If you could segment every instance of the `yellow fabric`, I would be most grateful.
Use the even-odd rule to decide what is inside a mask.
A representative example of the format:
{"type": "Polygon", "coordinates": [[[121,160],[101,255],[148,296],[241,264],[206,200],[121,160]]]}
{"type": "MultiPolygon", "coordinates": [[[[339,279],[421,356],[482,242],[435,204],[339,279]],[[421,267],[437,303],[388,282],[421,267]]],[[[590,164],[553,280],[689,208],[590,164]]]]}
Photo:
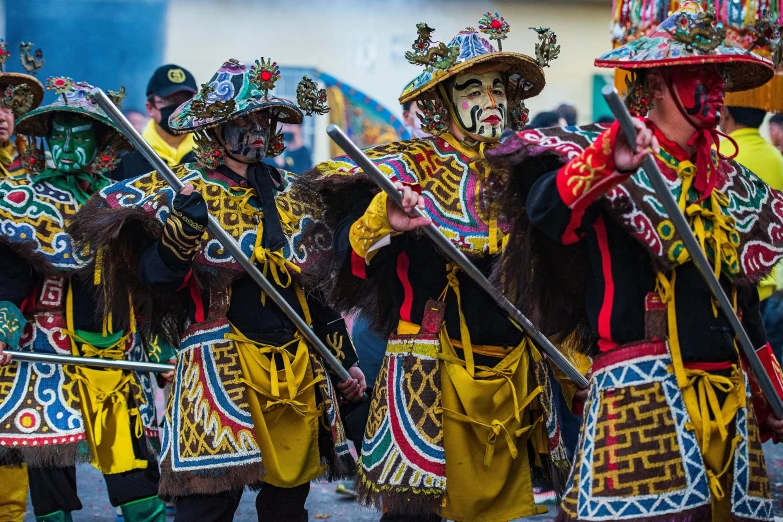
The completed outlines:
{"type": "Polygon", "coordinates": [[[503,521],[547,512],[545,507],[535,505],[526,443],[533,430],[541,421],[541,416],[531,423],[529,407],[542,391],[531,382],[530,357],[526,339],[494,367],[476,366],[474,376],[467,372],[466,361],[458,358],[452,342],[443,327],[441,331],[442,352],[440,359],[445,459],[446,463],[447,491],[441,515],[447,519],[463,521],[503,521]]]}
{"type": "Polygon", "coordinates": [[[184,156],[193,150],[195,146],[193,134],[187,134],[185,138],[177,147],[173,147],[166,142],[159,134],[154,120],[149,120],[141,135],[144,139],[153,149],[170,167],[174,167],[180,163],[184,156]]]}
{"type": "MultiPolygon", "coordinates": [[[[683,363],[677,327],[674,291],[677,272],[673,272],[670,281],[662,274],[658,274],[658,291],[663,302],[667,304],[668,342],[672,358],[673,370],[683,394],[683,399],[691,421],[686,427],[695,432],[704,461],[712,497],[713,516],[715,520],[729,519],[730,513],[729,477],[735,449],[740,436],[730,437],[738,409],[746,405],[744,374],[736,365],[732,367],[731,375],[726,377],[701,370],[687,369],[683,363]],[[718,399],[717,392],[723,392],[726,396],[722,406],[718,399]]],[[[733,296],[736,310],[736,290],[733,296]]]]}
{"type": "Polygon", "coordinates": [[[363,257],[368,265],[378,250],[371,250],[379,241],[389,235],[395,235],[395,231],[392,228],[387,215],[387,201],[388,197],[385,192],[380,192],[372,200],[363,216],[352,225],[349,232],[349,240],[354,252],[361,257],[363,257]]]}
{"type": "MultiPolygon", "coordinates": [[[[581,374],[586,376],[590,371],[592,367],[592,360],[586,355],[575,348],[580,342],[578,339],[578,333],[575,331],[561,342],[554,345],[563,355],[581,374]]],[[[552,363],[551,359],[547,359],[555,377],[561,387],[564,398],[570,409],[573,405],[573,398],[579,389],[578,385],[570,378],[556,365],[552,363]]]]}
{"type": "MultiPolygon", "coordinates": [[[[93,459],[91,463],[104,474],[112,474],[146,468],[149,463],[145,460],[135,458],[132,439],[143,437],[143,427],[138,407],[130,408],[128,402],[132,394],[131,384],[135,378],[134,373],[121,370],[97,369],[80,366],[72,366],[70,372],[77,384],[82,404],[82,415],[88,442],[91,448],[93,459]]],[[[131,333],[124,335],[113,345],[104,349],[98,349],[88,344],[74,333],[73,312],[73,290],[70,284],[66,300],[66,333],[70,340],[73,355],[114,359],[121,359],[125,356],[122,348],[135,330],[132,324],[131,333]]]]}
{"type": "Polygon", "coordinates": [[[28,493],[28,475],[26,466],[24,464],[20,466],[0,466],[0,475],[3,481],[2,493],[0,495],[0,522],[18,522],[23,520],[26,512],[26,505],[28,493]]]}
{"type": "Polygon", "coordinates": [[[12,163],[16,155],[16,151],[12,143],[9,139],[4,145],[0,146],[0,177],[5,177],[11,175],[5,167],[9,167],[12,163]]]}
{"type": "Polygon", "coordinates": [[[306,342],[298,338],[284,346],[278,347],[252,341],[232,326],[232,332],[225,337],[234,341],[238,350],[249,407],[265,470],[263,481],[278,487],[294,487],[315,479],[327,470],[321,463],[318,445],[318,424],[321,413],[316,407],[315,386],[322,378],[315,379],[306,342]],[[287,348],[296,346],[294,355],[287,348]],[[277,359],[282,360],[283,368],[279,368],[277,359]]]}
{"type": "MultiPolygon", "coordinates": [[[[737,142],[738,148],[738,153],[735,160],[753,172],[772,188],[779,191],[783,190],[783,154],[773,145],[762,137],[758,129],[744,128],[733,131],[729,136],[737,142]]],[[[761,281],[758,287],[760,300],[764,300],[771,296],[778,288],[776,276],[774,271],[761,281]]],[[[721,145],[729,145],[730,141],[726,140],[721,145]]]]}

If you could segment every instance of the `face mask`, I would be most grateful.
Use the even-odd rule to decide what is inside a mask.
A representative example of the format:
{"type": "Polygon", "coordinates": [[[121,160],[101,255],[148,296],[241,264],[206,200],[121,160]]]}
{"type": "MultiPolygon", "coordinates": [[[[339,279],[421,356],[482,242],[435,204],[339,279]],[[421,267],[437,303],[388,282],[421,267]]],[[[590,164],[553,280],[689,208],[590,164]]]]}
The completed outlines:
{"type": "Polygon", "coordinates": [[[294,138],[294,137],[293,133],[283,133],[284,139],[284,140],[286,143],[290,143],[294,138]]]}
{"type": "Polygon", "coordinates": [[[178,107],[179,106],[173,105],[165,107],[159,109],[161,117],[161,121],[158,123],[162,129],[167,133],[172,135],[176,134],[172,130],[169,124],[169,119],[171,115],[175,112],[178,107]]]}
{"type": "Polygon", "coordinates": [[[244,163],[255,163],[261,161],[265,156],[269,139],[270,130],[268,116],[262,112],[227,122],[220,131],[223,143],[229,154],[235,159],[244,163]]]}
{"type": "Polygon", "coordinates": [[[88,121],[68,119],[61,121],[53,119],[48,138],[48,142],[54,164],[58,170],[69,173],[75,173],[83,171],[94,160],[97,150],[97,142],[92,123],[88,121]]]}
{"type": "Polygon", "coordinates": [[[726,83],[725,78],[715,66],[707,66],[703,67],[677,67],[671,70],[671,84],[690,122],[698,128],[707,129],[715,128],[720,120],[720,113],[724,106],[726,83]]]}
{"type": "Polygon", "coordinates": [[[463,73],[455,76],[451,92],[452,105],[455,113],[465,135],[477,141],[484,142],[498,142],[505,127],[507,104],[505,89],[505,84],[499,72],[489,72],[482,74],[463,73]]]}

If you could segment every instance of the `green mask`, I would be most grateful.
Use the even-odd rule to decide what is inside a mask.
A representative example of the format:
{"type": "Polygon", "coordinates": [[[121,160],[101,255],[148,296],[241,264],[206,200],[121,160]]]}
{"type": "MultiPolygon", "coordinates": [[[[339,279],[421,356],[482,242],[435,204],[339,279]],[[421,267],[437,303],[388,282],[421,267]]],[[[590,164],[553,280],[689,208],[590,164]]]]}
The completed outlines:
{"type": "Polygon", "coordinates": [[[84,171],[87,166],[91,164],[97,154],[97,140],[93,123],[83,118],[66,118],[62,119],[54,118],[52,122],[48,138],[48,142],[54,164],[57,170],[68,173],[75,173],[84,171]]]}

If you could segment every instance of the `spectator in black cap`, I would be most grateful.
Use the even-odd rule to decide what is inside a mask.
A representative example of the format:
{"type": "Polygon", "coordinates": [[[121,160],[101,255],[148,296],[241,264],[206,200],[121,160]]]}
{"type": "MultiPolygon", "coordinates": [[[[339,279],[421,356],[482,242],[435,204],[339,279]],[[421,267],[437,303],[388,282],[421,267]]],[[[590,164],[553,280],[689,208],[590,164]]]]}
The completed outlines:
{"type": "MultiPolygon", "coordinates": [[[[193,135],[189,134],[175,135],[170,129],[168,119],[177,108],[197,93],[197,85],[195,79],[191,73],[178,65],[168,64],[160,67],[154,72],[148,84],[146,93],[147,99],[145,106],[150,119],[141,134],[156,153],[172,167],[179,164],[195,161],[193,135]]],[[[119,180],[132,178],[155,170],[138,151],[125,154],[118,169],[114,172],[112,177],[119,180]]]]}

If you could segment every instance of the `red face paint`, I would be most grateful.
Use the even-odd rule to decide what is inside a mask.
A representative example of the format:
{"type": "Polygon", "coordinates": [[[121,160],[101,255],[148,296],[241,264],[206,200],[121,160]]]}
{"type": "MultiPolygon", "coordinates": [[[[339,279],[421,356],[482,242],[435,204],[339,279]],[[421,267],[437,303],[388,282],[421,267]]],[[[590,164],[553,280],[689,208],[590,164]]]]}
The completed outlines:
{"type": "Polygon", "coordinates": [[[688,118],[697,128],[708,129],[714,128],[720,123],[720,113],[724,106],[724,102],[726,86],[726,81],[724,76],[715,65],[692,67],[673,67],[671,74],[671,84],[688,118]]]}

